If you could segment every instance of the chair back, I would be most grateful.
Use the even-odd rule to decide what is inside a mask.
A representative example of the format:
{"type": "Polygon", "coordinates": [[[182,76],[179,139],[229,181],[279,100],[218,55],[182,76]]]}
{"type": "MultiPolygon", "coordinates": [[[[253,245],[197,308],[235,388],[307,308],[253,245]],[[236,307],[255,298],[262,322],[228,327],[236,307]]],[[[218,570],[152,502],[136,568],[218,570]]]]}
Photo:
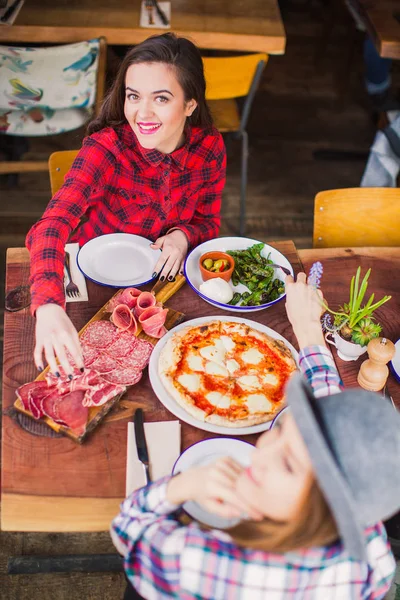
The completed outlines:
{"type": "Polygon", "coordinates": [[[69,150],[67,151],[58,151],[51,154],[48,162],[52,197],[57,192],[64,182],[65,176],[71,167],[79,151],[80,150],[69,150]]]}
{"type": "Polygon", "coordinates": [[[313,248],[336,247],[390,246],[400,246],[400,188],[351,188],[325,191],[316,194],[314,208],[314,219],[313,248]]]}
{"type": "Polygon", "coordinates": [[[206,97],[208,101],[223,100],[246,97],[241,113],[240,128],[242,131],[246,128],[251,106],[263,72],[268,59],[268,55],[261,53],[241,56],[229,57],[203,57],[203,61],[206,81],[206,97]]]}
{"type": "Polygon", "coordinates": [[[0,113],[2,117],[1,129],[3,134],[29,136],[39,136],[55,134],[75,129],[87,122],[104,96],[105,61],[106,43],[104,38],[72,44],[47,47],[18,47],[0,46],[0,61],[3,84],[0,89],[0,113]]]}

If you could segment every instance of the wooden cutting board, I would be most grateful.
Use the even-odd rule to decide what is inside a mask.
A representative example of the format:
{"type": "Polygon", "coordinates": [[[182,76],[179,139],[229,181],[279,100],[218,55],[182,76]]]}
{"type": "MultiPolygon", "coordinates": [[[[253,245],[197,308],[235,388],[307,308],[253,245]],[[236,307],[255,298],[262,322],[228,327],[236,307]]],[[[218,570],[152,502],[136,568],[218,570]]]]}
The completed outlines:
{"type": "MultiPolygon", "coordinates": [[[[81,435],[77,435],[74,431],[57,423],[49,417],[44,416],[39,420],[44,422],[55,431],[66,435],[76,442],[81,443],[85,440],[86,436],[95,429],[95,428],[118,402],[125,392],[117,395],[101,406],[89,408],[88,420],[85,432],[81,435]]],[[[185,282],[185,277],[178,275],[173,282],[168,282],[156,295],[156,300],[164,304],[182,287],[185,282]]],[[[169,330],[183,321],[185,314],[169,307],[168,311],[165,326],[169,330]]],[[[88,326],[92,323],[96,321],[109,319],[110,313],[105,309],[109,302],[109,300],[88,322],[79,332],[80,337],[88,326]]],[[[141,339],[145,340],[155,345],[158,339],[146,335],[139,325],[137,336],[141,339]]],[[[24,414],[33,418],[30,412],[26,411],[21,400],[17,398],[14,404],[15,409],[24,414]]],[[[47,367],[34,381],[43,381],[51,368],[47,367]]],[[[120,293],[119,289],[113,297],[120,293]]]]}

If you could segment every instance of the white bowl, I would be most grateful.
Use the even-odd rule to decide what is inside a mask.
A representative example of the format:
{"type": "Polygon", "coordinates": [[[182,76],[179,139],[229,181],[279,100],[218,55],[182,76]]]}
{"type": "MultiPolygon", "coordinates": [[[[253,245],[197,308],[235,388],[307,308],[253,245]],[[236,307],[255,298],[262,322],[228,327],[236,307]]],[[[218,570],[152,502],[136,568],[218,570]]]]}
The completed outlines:
{"type": "MultiPolygon", "coordinates": [[[[243,250],[261,242],[254,239],[239,237],[221,237],[203,243],[193,249],[187,257],[184,266],[184,272],[188,283],[197,294],[204,300],[215,307],[232,312],[247,313],[254,312],[265,309],[280,301],[285,297],[285,293],[275,300],[258,306],[233,306],[212,300],[200,291],[200,286],[203,282],[199,266],[200,257],[207,252],[214,251],[243,250]]],[[[289,269],[293,276],[293,268],[285,256],[277,250],[269,245],[265,244],[262,252],[262,256],[270,258],[273,262],[289,269]]],[[[245,285],[241,284],[233,286],[232,281],[228,281],[233,291],[242,293],[249,290],[245,285]]],[[[285,281],[286,274],[280,269],[275,269],[275,278],[285,281]]]]}

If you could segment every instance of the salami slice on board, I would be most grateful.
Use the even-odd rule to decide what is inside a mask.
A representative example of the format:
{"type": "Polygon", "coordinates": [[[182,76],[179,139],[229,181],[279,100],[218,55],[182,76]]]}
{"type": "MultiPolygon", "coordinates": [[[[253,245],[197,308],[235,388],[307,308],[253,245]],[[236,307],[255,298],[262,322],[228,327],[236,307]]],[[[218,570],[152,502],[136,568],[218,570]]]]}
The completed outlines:
{"type": "Polygon", "coordinates": [[[91,368],[101,374],[108,373],[112,371],[119,366],[118,365],[117,361],[111,356],[105,353],[103,353],[91,364],[91,368]]]}
{"type": "Polygon", "coordinates": [[[95,348],[104,349],[111,344],[118,334],[116,327],[109,320],[101,320],[90,323],[81,336],[81,341],[95,348]]]}
{"type": "Polygon", "coordinates": [[[136,345],[138,340],[132,333],[128,332],[120,332],[117,337],[113,342],[107,349],[107,353],[114,358],[118,359],[127,355],[131,352],[136,345]]]}
{"type": "Polygon", "coordinates": [[[109,381],[107,382],[129,386],[134,385],[140,381],[142,374],[142,370],[135,370],[131,368],[124,368],[120,367],[122,368],[117,369],[110,373],[102,375],[105,380],[109,381]]]}

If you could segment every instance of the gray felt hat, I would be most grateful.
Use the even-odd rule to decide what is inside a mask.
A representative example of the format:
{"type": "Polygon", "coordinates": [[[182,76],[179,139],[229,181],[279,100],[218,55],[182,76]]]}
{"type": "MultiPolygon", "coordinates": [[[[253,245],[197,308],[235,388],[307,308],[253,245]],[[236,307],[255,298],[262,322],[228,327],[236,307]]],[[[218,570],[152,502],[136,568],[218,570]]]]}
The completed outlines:
{"type": "Polygon", "coordinates": [[[366,544],[363,529],[391,516],[400,509],[400,416],[386,399],[377,394],[360,389],[350,389],[340,393],[316,399],[310,386],[300,374],[296,372],[289,381],[286,392],[287,401],[299,429],[308,449],[313,465],[316,478],[335,519],[341,539],[350,556],[357,560],[366,560],[366,544]]]}

